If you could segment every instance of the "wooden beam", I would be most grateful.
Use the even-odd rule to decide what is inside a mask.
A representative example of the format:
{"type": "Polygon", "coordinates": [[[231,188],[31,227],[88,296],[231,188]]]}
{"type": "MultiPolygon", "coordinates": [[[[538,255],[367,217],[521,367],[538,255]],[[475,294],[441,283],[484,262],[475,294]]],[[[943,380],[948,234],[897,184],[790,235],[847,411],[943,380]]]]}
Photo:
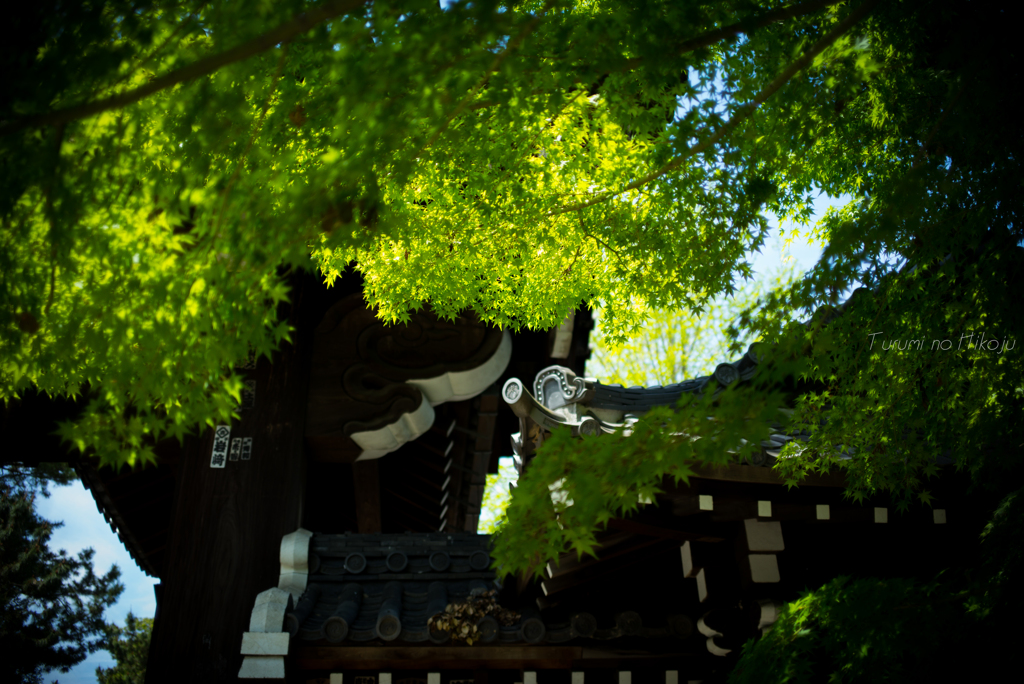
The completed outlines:
{"type": "MultiPolygon", "coordinates": [[[[644,561],[666,550],[666,540],[655,538],[643,538],[626,548],[619,547],[609,558],[597,559],[589,558],[582,562],[571,572],[552,578],[542,580],[541,585],[544,596],[551,596],[559,592],[590,582],[621,570],[638,562],[644,561]]],[[[677,548],[674,543],[672,548],[677,548]]]]}
{"type": "Polygon", "coordinates": [[[628,542],[640,542],[629,532],[619,532],[604,536],[599,542],[599,546],[595,551],[597,558],[586,556],[580,558],[576,552],[570,552],[561,554],[556,562],[546,564],[545,575],[548,579],[566,574],[595,563],[602,558],[609,558],[618,554],[612,552],[615,547],[625,544],[623,553],[633,549],[633,544],[626,544],[628,542]]]}
{"type": "MultiPolygon", "coordinates": [[[[680,517],[693,516],[701,516],[712,522],[733,522],[756,518],[767,520],[808,522],[818,521],[816,504],[806,503],[771,502],[771,516],[759,516],[758,500],[751,499],[715,496],[713,511],[700,511],[697,496],[684,495],[674,497],[671,501],[673,514],[680,517]]],[[[822,503],[829,504],[829,517],[827,521],[835,524],[850,523],[875,524],[875,506],[873,502],[868,502],[862,505],[850,505],[836,504],[823,499],[822,503]]],[[[896,525],[907,522],[902,518],[894,518],[890,524],[896,525]]],[[[695,541],[707,541],[712,538],[695,539],[695,541]]]]}
{"type": "MultiPolygon", "coordinates": [[[[785,480],[777,475],[771,468],[740,465],[734,465],[720,466],[708,465],[694,469],[694,475],[690,479],[699,478],[714,480],[768,484],[785,485],[785,480]]],[[[832,487],[845,488],[846,484],[845,477],[841,472],[836,472],[825,475],[809,475],[798,483],[802,487],[832,487]]]]}
{"type": "Polygon", "coordinates": [[[356,506],[357,528],[358,533],[381,533],[380,489],[378,464],[377,459],[365,460],[352,463],[354,488],[354,498],[356,506]]]}
{"type": "Polygon", "coordinates": [[[418,492],[411,490],[399,491],[395,489],[385,488],[382,491],[405,506],[400,506],[407,509],[412,508],[423,513],[424,519],[434,520],[438,520],[441,508],[436,502],[422,502],[422,498],[417,496],[418,492]],[[417,502],[410,497],[421,498],[421,502],[417,502]]]}
{"type": "Polygon", "coordinates": [[[707,536],[703,534],[649,524],[627,519],[612,519],[608,524],[610,528],[642,536],[683,541],[721,542],[723,538],[707,536]]]}
{"type": "Polygon", "coordinates": [[[582,647],[564,647],[507,645],[501,646],[445,647],[301,647],[295,650],[294,661],[300,670],[440,670],[515,669],[529,668],[544,669],[568,669],[584,655],[582,647]]]}

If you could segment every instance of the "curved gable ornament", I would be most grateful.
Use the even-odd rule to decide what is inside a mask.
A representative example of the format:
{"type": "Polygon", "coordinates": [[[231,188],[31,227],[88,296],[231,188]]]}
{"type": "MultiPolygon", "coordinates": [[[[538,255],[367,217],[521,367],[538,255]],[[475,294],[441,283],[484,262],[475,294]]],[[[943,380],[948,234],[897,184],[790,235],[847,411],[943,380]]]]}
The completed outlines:
{"type": "Polygon", "coordinates": [[[419,437],[434,424],[434,406],[449,401],[461,401],[478,395],[500,378],[511,358],[512,343],[510,333],[488,327],[470,313],[451,321],[441,321],[429,311],[415,312],[407,324],[386,326],[367,310],[360,295],[352,295],[331,308],[315,331],[306,432],[306,442],[316,460],[348,463],[380,457],[419,437]]]}

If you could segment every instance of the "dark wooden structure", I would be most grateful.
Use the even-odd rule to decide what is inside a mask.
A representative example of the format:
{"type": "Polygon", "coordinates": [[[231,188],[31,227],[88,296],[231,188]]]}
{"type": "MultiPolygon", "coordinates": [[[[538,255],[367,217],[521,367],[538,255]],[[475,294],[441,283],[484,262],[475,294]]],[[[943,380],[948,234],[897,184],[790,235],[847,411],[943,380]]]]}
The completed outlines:
{"type": "MultiPolygon", "coordinates": [[[[521,621],[470,647],[430,634],[424,622],[439,601],[456,601],[495,582],[486,557],[487,538],[475,535],[486,478],[512,450],[524,468],[548,430],[560,424],[591,439],[614,430],[634,414],[711,386],[709,376],[662,388],[621,388],[582,378],[591,321],[584,311],[555,331],[510,334],[483,326],[470,315],[448,323],[423,312],[405,326],[383,327],[362,304],[359,276],[352,274],[330,291],[313,275],[294,276],[292,302],[279,312],[295,329],[293,343],[241,370],[247,381],[239,419],[231,425],[223,464],[214,464],[216,431],[158,447],[158,467],[114,472],[79,460],[75,464],[109,522],[142,570],[161,579],[147,682],[224,682],[255,678],[347,684],[671,684],[724,677],[744,640],[771,626],[777,605],[834,576],[908,574],[951,564],[949,549],[970,549],[981,526],[958,478],[946,472],[935,487],[935,510],[899,514],[881,500],[855,505],[843,498],[839,475],[812,478],[790,491],[767,467],[784,443],[802,435],[774,434],[753,463],[702,469],[686,486],[671,486],[631,518],[610,521],[594,559],[567,554],[547,566],[542,581],[501,586],[500,603],[521,613],[521,621]]],[[[4,414],[4,436],[8,444],[27,443],[82,407],[30,397],[4,414]]],[[[754,351],[715,370],[716,386],[748,381],[757,371],[754,351]]],[[[67,453],[48,437],[38,460],[66,460],[67,453]]]]}
{"type": "Polygon", "coordinates": [[[211,467],[215,446],[214,429],[177,443],[157,444],[158,466],[114,471],[77,459],[52,434],[58,421],[75,417],[82,405],[30,395],[5,409],[2,426],[5,443],[16,453],[32,454],[30,461],[71,461],[91,490],[101,513],[143,571],[158,579],[157,610],[147,682],[224,682],[237,680],[242,665],[242,643],[258,594],[279,583],[282,538],[304,528],[323,534],[475,532],[487,473],[496,473],[516,420],[500,400],[499,388],[512,374],[532,374],[556,361],[583,370],[591,318],[585,310],[558,331],[508,333],[483,326],[469,314],[449,323],[421,311],[407,326],[383,327],[363,305],[359,275],[352,272],[330,290],[313,273],[293,275],[291,300],[278,313],[294,327],[293,342],[239,370],[247,378],[238,420],[233,422],[223,467],[211,467]],[[381,434],[391,434],[397,442],[379,449],[381,434]]]}

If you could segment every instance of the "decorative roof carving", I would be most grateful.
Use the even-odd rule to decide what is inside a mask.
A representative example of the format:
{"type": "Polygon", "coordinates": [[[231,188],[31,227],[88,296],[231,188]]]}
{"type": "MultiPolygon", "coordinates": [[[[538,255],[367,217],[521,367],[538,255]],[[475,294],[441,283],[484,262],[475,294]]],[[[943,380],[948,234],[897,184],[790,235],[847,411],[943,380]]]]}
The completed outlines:
{"type": "Polygon", "coordinates": [[[656,406],[674,406],[685,393],[701,394],[712,385],[716,394],[731,385],[749,381],[756,374],[758,359],[754,344],[738,361],[719,364],[712,375],[698,377],[668,386],[636,387],[627,388],[617,384],[606,385],[595,379],[577,377],[572,370],[559,366],[551,366],[540,371],[535,377],[531,392],[519,378],[508,379],[503,388],[502,397],[520,419],[520,432],[512,436],[513,449],[521,463],[535,452],[543,441],[545,432],[560,426],[568,427],[574,436],[585,437],[611,433],[621,429],[628,430],[638,415],[656,406]]]}
{"type": "Polygon", "coordinates": [[[451,321],[439,320],[429,309],[412,314],[409,323],[387,326],[367,309],[361,295],[355,293],[330,308],[315,331],[305,439],[316,459],[346,463],[379,457],[422,435],[434,422],[433,406],[448,401],[458,401],[475,396],[499,379],[511,356],[511,335],[485,325],[470,313],[451,321]]]}

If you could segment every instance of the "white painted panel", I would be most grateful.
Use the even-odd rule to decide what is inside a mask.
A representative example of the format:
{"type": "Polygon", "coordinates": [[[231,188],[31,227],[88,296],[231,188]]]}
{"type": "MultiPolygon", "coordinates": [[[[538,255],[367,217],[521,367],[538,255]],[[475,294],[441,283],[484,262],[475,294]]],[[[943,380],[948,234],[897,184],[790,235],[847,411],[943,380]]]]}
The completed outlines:
{"type": "Polygon", "coordinates": [[[238,677],[241,679],[283,679],[285,676],[285,670],[284,657],[280,656],[245,656],[238,677]]]}
{"type": "Polygon", "coordinates": [[[271,656],[284,656],[288,654],[290,634],[286,632],[261,633],[253,632],[245,632],[242,639],[241,654],[246,655],[271,656]]]}
{"type": "Polygon", "coordinates": [[[283,628],[283,623],[287,608],[287,603],[267,603],[255,606],[251,614],[249,629],[250,632],[280,632],[283,628]]]}
{"type": "Polygon", "coordinates": [[[689,541],[687,541],[680,547],[684,577],[690,578],[694,576],[695,570],[693,562],[691,545],[689,541]]]}
{"type": "Polygon", "coordinates": [[[759,500],[758,503],[758,517],[772,517],[772,510],[771,501],[759,500]]]}
{"type": "Polygon", "coordinates": [[[696,625],[699,633],[707,637],[719,636],[723,636],[722,633],[708,626],[702,616],[698,621],[696,625]]]}
{"type": "Polygon", "coordinates": [[[830,509],[829,505],[816,505],[816,518],[819,520],[830,520],[830,509]]]}
{"type": "Polygon", "coordinates": [[[525,671],[524,674],[524,679],[523,684],[537,684],[537,673],[534,671],[525,671]]]}
{"type": "Polygon", "coordinates": [[[888,522],[887,508],[881,507],[875,507],[874,510],[874,522],[877,523],[884,524],[888,522]]]}
{"type": "Polygon", "coordinates": [[[668,670],[665,674],[665,684],[678,684],[678,671],[674,670],[668,670]]]}
{"type": "Polygon", "coordinates": [[[258,606],[269,603],[276,603],[287,604],[289,596],[287,592],[283,591],[278,588],[272,588],[259,593],[253,605],[258,606]]]}
{"type": "Polygon", "coordinates": [[[933,520],[934,524],[946,524],[946,513],[945,509],[933,509],[933,520]]]}
{"type": "Polygon", "coordinates": [[[404,414],[395,422],[372,431],[355,432],[350,436],[362,449],[362,454],[356,459],[360,461],[378,458],[398,449],[403,445],[416,439],[430,429],[435,419],[435,412],[424,394],[419,407],[414,412],[404,414]]]}
{"type": "Polygon", "coordinates": [[[307,573],[303,572],[291,572],[289,573],[282,573],[279,578],[279,582],[278,587],[290,593],[294,603],[297,603],[299,598],[306,588],[307,584],[307,573]]]}
{"type": "Polygon", "coordinates": [[[704,511],[709,511],[713,510],[713,499],[712,495],[699,495],[699,510],[704,511]]]}
{"type": "Polygon", "coordinates": [[[284,617],[286,613],[290,596],[288,592],[277,588],[272,588],[257,595],[253,610],[250,617],[249,632],[282,632],[284,617]]]}
{"type": "Polygon", "coordinates": [[[748,556],[750,567],[752,581],[756,583],[776,583],[780,581],[780,576],[776,554],[752,554],[748,556]]]}
{"type": "Polygon", "coordinates": [[[296,531],[283,536],[281,541],[279,557],[281,565],[281,572],[308,572],[308,550],[312,532],[299,527],[296,531]]]}
{"type": "Polygon", "coordinates": [[[464,371],[449,372],[433,378],[410,380],[406,383],[418,387],[433,407],[448,401],[457,402],[477,396],[500,378],[510,360],[512,351],[512,340],[509,331],[504,331],[498,348],[490,358],[478,367],[464,371]]]}
{"type": "MultiPolygon", "coordinates": [[[[343,684],[343,673],[331,673],[330,675],[329,684],[343,684]]],[[[432,684],[429,681],[428,684],[432,684]]]]}
{"type": "Polygon", "coordinates": [[[757,602],[760,608],[760,616],[758,625],[758,629],[770,629],[770,626],[776,622],[779,616],[779,613],[781,605],[770,599],[759,599],[757,602]]]}
{"type": "Polygon", "coordinates": [[[631,684],[631,671],[620,671],[618,674],[618,684],[631,684]]]}
{"type": "Polygon", "coordinates": [[[784,543],[780,521],[760,521],[756,519],[746,519],[744,523],[744,530],[749,551],[754,552],[776,552],[784,550],[784,543]]]}
{"type": "Polygon", "coordinates": [[[571,684],[584,684],[585,680],[584,673],[582,672],[572,672],[571,679],[571,684]]]}

